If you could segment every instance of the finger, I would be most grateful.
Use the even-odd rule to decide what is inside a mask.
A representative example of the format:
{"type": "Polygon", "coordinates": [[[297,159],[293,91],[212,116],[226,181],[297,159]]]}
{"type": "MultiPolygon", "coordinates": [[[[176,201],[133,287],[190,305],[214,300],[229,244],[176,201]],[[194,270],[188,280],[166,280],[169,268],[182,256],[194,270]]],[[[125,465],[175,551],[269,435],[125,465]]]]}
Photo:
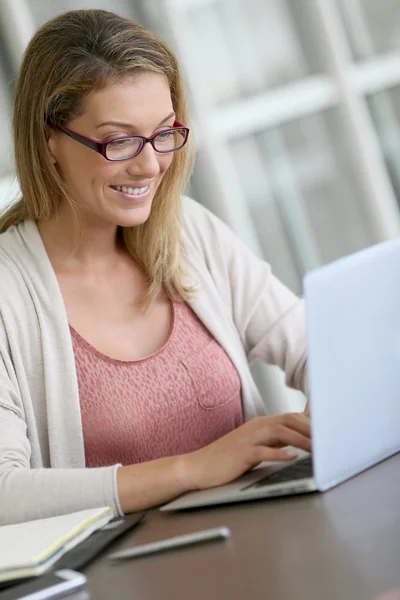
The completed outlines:
{"type": "Polygon", "coordinates": [[[261,445],[273,447],[286,446],[288,445],[297,447],[310,452],[311,450],[311,439],[307,435],[303,435],[302,433],[278,423],[274,425],[270,425],[262,430],[259,430],[254,441],[256,445],[261,445]]]}
{"type": "Polygon", "coordinates": [[[285,413],[280,415],[255,417],[246,423],[245,427],[251,428],[255,432],[271,425],[278,424],[282,424],[296,430],[305,435],[311,436],[310,418],[302,413],[285,413]]]}
{"type": "Polygon", "coordinates": [[[296,451],[292,449],[281,449],[262,446],[258,446],[254,448],[254,466],[264,461],[283,461],[287,462],[295,459],[299,456],[296,451]]]}
{"type": "Polygon", "coordinates": [[[261,431],[268,427],[282,425],[298,432],[308,437],[311,437],[311,430],[310,419],[306,416],[300,413],[287,413],[285,414],[278,415],[271,417],[263,417],[255,419],[253,430],[256,435],[261,431]]]}
{"type": "Polygon", "coordinates": [[[306,416],[301,413],[288,413],[282,416],[282,424],[286,426],[299,432],[300,433],[309,437],[311,436],[311,426],[309,417],[306,416]]]}

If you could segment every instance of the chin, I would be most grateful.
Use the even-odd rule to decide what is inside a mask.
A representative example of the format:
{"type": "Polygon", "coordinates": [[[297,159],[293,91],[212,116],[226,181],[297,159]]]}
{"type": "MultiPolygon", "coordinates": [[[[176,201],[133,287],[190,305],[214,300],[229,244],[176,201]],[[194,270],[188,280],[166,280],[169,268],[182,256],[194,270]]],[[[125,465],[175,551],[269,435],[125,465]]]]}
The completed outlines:
{"type": "Polygon", "coordinates": [[[133,227],[141,225],[147,221],[150,215],[151,209],[151,203],[150,205],[139,207],[132,210],[124,211],[124,214],[117,215],[117,225],[121,227],[133,227]]]}

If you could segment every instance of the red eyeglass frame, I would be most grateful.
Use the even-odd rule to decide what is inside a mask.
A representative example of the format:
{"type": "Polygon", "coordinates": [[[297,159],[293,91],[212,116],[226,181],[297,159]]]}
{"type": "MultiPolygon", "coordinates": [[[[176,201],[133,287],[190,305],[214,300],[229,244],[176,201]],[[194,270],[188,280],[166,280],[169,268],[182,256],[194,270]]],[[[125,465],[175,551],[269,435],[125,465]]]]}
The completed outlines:
{"type": "Polygon", "coordinates": [[[76,141],[99,153],[107,160],[112,162],[128,160],[137,156],[142,150],[146,143],[150,143],[155,151],[159,153],[165,153],[174,152],[180,149],[186,144],[190,130],[177,120],[174,121],[173,127],[157,132],[150,137],[140,136],[131,136],[114,138],[105,142],[99,142],[93,139],[83,135],[57,122],[50,120],[46,121],[50,127],[61,131],[76,141]],[[129,157],[123,158],[108,158],[106,153],[108,144],[116,141],[130,139],[130,138],[141,139],[141,144],[137,152],[129,157]],[[182,145],[172,150],[156,150],[154,143],[154,139],[159,135],[172,130],[182,133],[183,141],[182,145]]]}

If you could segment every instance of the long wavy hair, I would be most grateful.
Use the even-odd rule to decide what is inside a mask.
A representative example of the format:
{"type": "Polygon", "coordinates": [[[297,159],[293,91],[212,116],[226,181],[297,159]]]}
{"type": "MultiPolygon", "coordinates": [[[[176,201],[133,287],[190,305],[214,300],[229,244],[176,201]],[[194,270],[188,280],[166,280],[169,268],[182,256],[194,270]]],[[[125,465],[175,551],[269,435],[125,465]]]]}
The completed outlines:
{"type": "MultiPolygon", "coordinates": [[[[76,206],[51,158],[47,142],[47,120],[66,124],[82,113],[84,100],[88,94],[102,89],[109,84],[141,72],[162,73],[167,79],[177,120],[188,124],[188,111],[177,59],[163,40],[130,20],[105,10],[74,10],[59,15],[39,28],[26,49],[17,82],[13,119],[13,127],[16,171],[23,196],[0,216],[0,232],[26,219],[45,220],[56,214],[61,201],[68,201],[77,218],[76,206]]],[[[193,163],[193,147],[189,140],[188,144],[176,153],[156,192],[149,218],[141,225],[118,229],[121,243],[142,268],[149,282],[147,302],[151,302],[164,289],[170,299],[185,300],[190,296],[192,289],[186,278],[183,241],[181,235],[181,194],[186,187],[193,163]]]]}

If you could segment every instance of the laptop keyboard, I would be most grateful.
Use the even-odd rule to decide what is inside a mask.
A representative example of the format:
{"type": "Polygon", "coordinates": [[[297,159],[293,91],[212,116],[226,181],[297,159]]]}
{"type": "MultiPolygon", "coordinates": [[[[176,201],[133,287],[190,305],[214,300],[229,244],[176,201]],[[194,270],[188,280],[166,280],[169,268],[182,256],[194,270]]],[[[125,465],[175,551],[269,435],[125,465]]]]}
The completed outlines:
{"type": "Polygon", "coordinates": [[[249,488],[256,488],[274,484],[284,483],[289,481],[313,477],[312,458],[309,454],[308,456],[291,463],[287,466],[272,473],[250,485],[249,488]]]}

